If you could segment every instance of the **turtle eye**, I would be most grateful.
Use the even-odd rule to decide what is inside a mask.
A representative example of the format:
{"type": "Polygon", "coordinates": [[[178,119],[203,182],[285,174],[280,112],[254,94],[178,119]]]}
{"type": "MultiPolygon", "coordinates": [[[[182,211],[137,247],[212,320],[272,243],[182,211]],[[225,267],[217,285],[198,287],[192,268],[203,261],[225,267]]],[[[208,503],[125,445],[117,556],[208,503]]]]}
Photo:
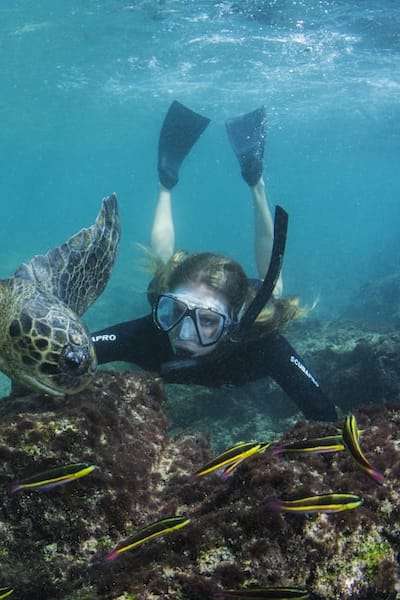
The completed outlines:
{"type": "Polygon", "coordinates": [[[65,354],[64,359],[66,364],[72,368],[78,367],[81,363],[81,357],[79,352],[75,352],[71,350],[70,350],[65,354]]]}
{"type": "Polygon", "coordinates": [[[81,371],[85,371],[87,367],[88,362],[90,362],[90,357],[88,352],[86,348],[81,347],[77,347],[67,343],[64,347],[60,356],[59,363],[60,366],[63,371],[73,371],[77,373],[81,371]]]}

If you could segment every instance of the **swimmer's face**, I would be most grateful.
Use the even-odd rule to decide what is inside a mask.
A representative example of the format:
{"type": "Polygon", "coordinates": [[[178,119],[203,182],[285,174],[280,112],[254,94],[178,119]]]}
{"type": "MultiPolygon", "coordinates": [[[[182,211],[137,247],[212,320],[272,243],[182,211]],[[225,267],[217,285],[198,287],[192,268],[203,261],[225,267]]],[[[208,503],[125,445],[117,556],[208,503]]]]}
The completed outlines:
{"type": "Polygon", "coordinates": [[[201,357],[209,354],[217,347],[232,322],[229,314],[228,303],[224,295],[203,284],[198,284],[177,288],[170,294],[165,295],[159,299],[157,313],[159,326],[168,332],[170,342],[177,356],[201,357]]]}

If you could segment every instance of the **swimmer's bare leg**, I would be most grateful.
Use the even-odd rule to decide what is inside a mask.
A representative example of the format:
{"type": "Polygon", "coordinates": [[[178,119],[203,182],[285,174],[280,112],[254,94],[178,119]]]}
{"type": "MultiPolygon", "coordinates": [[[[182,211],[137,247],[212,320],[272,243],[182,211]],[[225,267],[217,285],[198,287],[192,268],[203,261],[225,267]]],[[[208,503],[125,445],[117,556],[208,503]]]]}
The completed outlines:
{"type": "MultiPolygon", "coordinates": [[[[271,212],[268,205],[263,178],[263,164],[266,118],[265,107],[261,107],[251,112],[225,121],[229,140],[240,164],[242,177],[250,188],[253,200],[254,210],[254,231],[255,259],[260,278],[264,279],[270,263],[272,253],[274,226],[271,212]]],[[[282,292],[282,277],[280,276],[274,291],[274,295],[279,296],[282,292]]]]}
{"type": "MultiPolygon", "coordinates": [[[[260,279],[264,279],[270,263],[273,244],[274,228],[274,224],[271,212],[268,204],[264,181],[262,176],[255,185],[250,187],[251,194],[253,199],[254,219],[254,243],[256,264],[260,279]]],[[[283,286],[282,275],[281,273],[274,289],[274,296],[281,296],[283,286]]]]}
{"type": "Polygon", "coordinates": [[[160,132],[158,148],[158,172],[160,184],[158,197],[151,234],[151,247],[156,256],[164,262],[168,261],[174,251],[175,236],[171,202],[171,191],[178,181],[181,164],[210,121],[207,117],[202,116],[175,100],[171,104],[164,119],[160,132]]]}
{"type": "Polygon", "coordinates": [[[172,211],[172,198],[171,191],[160,184],[158,197],[153,222],[151,233],[151,248],[155,256],[160,259],[165,263],[170,259],[174,251],[175,239],[175,234],[172,211]]]}

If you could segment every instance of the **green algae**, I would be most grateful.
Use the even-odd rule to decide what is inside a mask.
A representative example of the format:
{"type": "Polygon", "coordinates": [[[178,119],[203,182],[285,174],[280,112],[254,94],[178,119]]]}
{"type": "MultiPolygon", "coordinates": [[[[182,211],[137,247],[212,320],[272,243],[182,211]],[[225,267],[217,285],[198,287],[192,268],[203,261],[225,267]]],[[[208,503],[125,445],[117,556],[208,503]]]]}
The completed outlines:
{"type": "Polygon", "coordinates": [[[382,538],[380,531],[370,531],[366,537],[361,531],[356,534],[351,544],[347,536],[341,536],[338,545],[338,552],[335,561],[330,561],[326,568],[318,570],[318,590],[329,596],[336,593],[338,586],[342,589],[346,589],[349,595],[371,584],[378,574],[382,562],[389,558],[394,560],[393,550],[388,542],[382,538]]]}
{"type": "Polygon", "coordinates": [[[375,540],[371,540],[367,539],[364,544],[360,544],[359,552],[355,554],[354,559],[364,565],[364,572],[368,581],[371,581],[378,573],[380,564],[387,558],[393,555],[393,552],[391,547],[387,541],[381,539],[375,540]]]}

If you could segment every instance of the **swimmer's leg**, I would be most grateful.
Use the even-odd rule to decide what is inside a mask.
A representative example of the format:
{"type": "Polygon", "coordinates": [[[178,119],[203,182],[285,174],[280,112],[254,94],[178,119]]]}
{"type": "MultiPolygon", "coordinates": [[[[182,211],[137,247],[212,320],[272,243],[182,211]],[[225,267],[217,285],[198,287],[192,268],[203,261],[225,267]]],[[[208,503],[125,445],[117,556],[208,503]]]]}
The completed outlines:
{"type": "MultiPolygon", "coordinates": [[[[273,242],[273,218],[267,200],[264,181],[262,176],[265,139],[265,133],[266,117],[265,108],[261,107],[249,113],[226,121],[226,128],[230,142],[240,164],[242,176],[250,188],[253,200],[254,212],[254,239],[256,264],[260,278],[264,279],[270,262],[273,242]]],[[[274,291],[274,295],[282,295],[282,279],[281,274],[274,291]]]]}
{"type": "Polygon", "coordinates": [[[165,262],[171,257],[174,251],[175,236],[171,200],[171,190],[179,180],[179,170],[184,159],[209,123],[209,119],[191,110],[175,100],[169,108],[164,120],[160,133],[158,148],[158,171],[160,186],[151,234],[151,247],[155,255],[165,262]]]}
{"type": "MultiPolygon", "coordinates": [[[[268,269],[271,257],[273,242],[274,225],[267,199],[264,181],[262,175],[257,183],[250,188],[253,200],[254,214],[254,234],[255,256],[259,276],[262,280],[264,278],[268,269]]],[[[282,295],[283,281],[281,272],[274,289],[273,295],[278,297],[282,295]]]]}
{"type": "Polygon", "coordinates": [[[150,242],[151,248],[155,256],[165,263],[170,259],[174,251],[175,239],[175,235],[171,202],[171,191],[165,188],[160,184],[156,207],[153,219],[150,242]]]}

